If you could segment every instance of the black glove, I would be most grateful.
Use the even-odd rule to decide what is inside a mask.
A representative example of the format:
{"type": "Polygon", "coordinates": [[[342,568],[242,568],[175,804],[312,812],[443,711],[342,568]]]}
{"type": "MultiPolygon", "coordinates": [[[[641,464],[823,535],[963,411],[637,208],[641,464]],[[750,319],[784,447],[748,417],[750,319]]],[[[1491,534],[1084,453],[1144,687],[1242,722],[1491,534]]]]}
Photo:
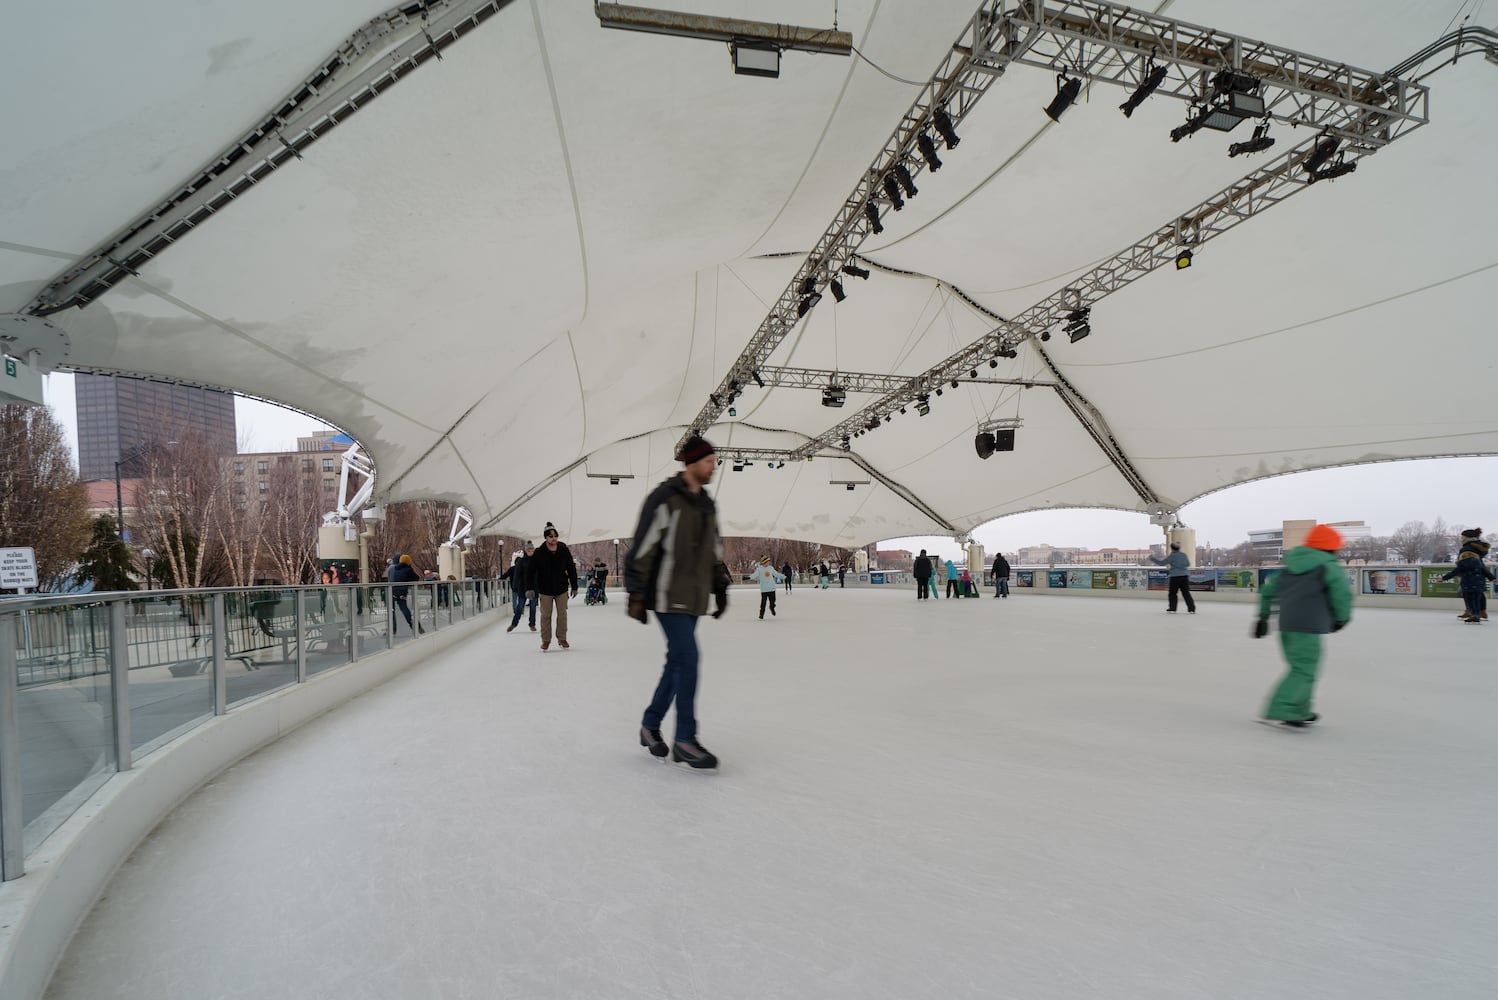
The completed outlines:
{"type": "Polygon", "coordinates": [[[570,598],[575,599],[577,594],[577,586],[573,585],[570,589],[570,598]]]}
{"type": "Polygon", "coordinates": [[[1334,622],[1330,631],[1335,632],[1339,631],[1347,625],[1347,620],[1334,622]]]}
{"type": "Polygon", "coordinates": [[[638,621],[642,624],[648,624],[646,602],[643,594],[629,594],[627,603],[626,612],[629,617],[638,621]]]}
{"type": "Polygon", "coordinates": [[[1269,622],[1267,618],[1259,618],[1256,622],[1252,634],[1254,638],[1263,638],[1269,633],[1269,622]]]}
{"type": "Polygon", "coordinates": [[[727,588],[724,587],[714,591],[714,596],[716,604],[716,610],[712,612],[711,617],[715,619],[720,618],[726,610],[728,603],[727,588]]]}

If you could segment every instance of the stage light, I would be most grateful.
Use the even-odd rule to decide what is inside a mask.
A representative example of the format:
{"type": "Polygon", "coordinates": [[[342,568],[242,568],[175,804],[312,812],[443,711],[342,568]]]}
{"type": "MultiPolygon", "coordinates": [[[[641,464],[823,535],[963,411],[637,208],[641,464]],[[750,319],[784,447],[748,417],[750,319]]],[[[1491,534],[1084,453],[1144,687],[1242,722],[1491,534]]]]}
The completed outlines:
{"type": "Polygon", "coordinates": [[[730,417],[736,417],[736,408],[731,406],[727,409],[727,415],[730,417]]]}
{"type": "Polygon", "coordinates": [[[804,317],[809,310],[817,304],[821,299],[821,294],[815,294],[803,297],[798,304],[797,312],[799,317],[804,317]]]}
{"type": "Polygon", "coordinates": [[[940,169],[942,165],[934,141],[926,133],[921,133],[917,139],[917,145],[930,170],[934,172],[940,169]]]}
{"type": "Polygon", "coordinates": [[[959,384],[957,380],[953,379],[950,384],[954,390],[958,388],[959,384]]]}
{"type": "Polygon", "coordinates": [[[841,302],[845,300],[846,296],[843,286],[839,280],[833,279],[830,283],[830,288],[834,298],[837,302],[841,302]]]}
{"type": "Polygon", "coordinates": [[[1193,259],[1193,252],[1189,249],[1182,249],[1177,254],[1175,258],[1175,266],[1177,270],[1182,270],[1190,267],[1193,259]]]}
{"type": "Polygon", "coordinates": [[[998,365],[997,358],[989,360],[989,367],[992,369],[996,369],[998,365]]]}
{"type": "Polygon", "coordinates": [[[1172,142],[1178,142],[1183,138],[1190,136],[1202,128],[1209,110],[1203,110],[1189,119],[1183,124],[1171,130],[1170,135],[1172,142]]]}
{"type": "Polygon", "coordinates": [[[913,178],[908,169],[902,162],[894,166],[892,172],[907,196],[912,198],[918,195],[918,190],[914,184],[913,178]]]}
{"type": "Polygon", "coordinates": [[[1167,66],[1158,66],[1149,72],[1143,81],[1126,102],[1119,106],[1126,118],[1131,116],[1133,111],[1157,89],[1164,81],[1167,75],[1167,66]]]}
{"type": "Polygon", "coordinates": [[[919,416],[924,416],[930,414],[930,408],[929,397],[925,396],[921,396],[917,403],[917,412],[919,416]]]}
{"type": "Polygon", "coordinates": [[[978,373],[976,369],[972,369],[970,372],[970,378],[976,379],[978,377],[978,373]]]}
{"type": "Polygon", "coordinates": [[[933,125],[943,138],[947,150],[954,149],[960,143],[960,139],[954,130],[952,121],[945,109],[939,108],[933,113],[933,125]]]}
{"type": "Polygon", "coordinates": [[[1086,337],[1090,334],[1090,326],[1085,321],[1077,324],[1070,325],[1065,329],[1071,343],[1075,343],[1086,337]]]}
{"type": "Polygon", "coordinates": [[[1315,174],[1336,152],[1340,144],[1340,140],[1332,135],[1319,140],[1302,165],[1308,173],[1315,174]]]}
{"type": "Polygon", "coordinates": [[[744,468],[742,461],[736,459],[732,465],[732,471],[737,472],[742,472],[744,468]]]}
{"type": "Polygon", "coordinates": [[[1044,342],[1051,340],[1051,334],[1049,330],[1043,330],[1039,335],[1039,339],[1044,342]]]}
{"type": "Polygon", "coordinates": [[[715,394],[710,394],[710,400],[715,407],[721,409],[723,405],[719,396],[715,394]]]}
{"type": "Polygon", "coordinates": [[[846,398],[846,388],[835,385],[830,385],[822,390],[822,403],[823,407],[839,408],[844,406],[846,398]]]}
{"type": "Polygon", "coordinates": [[[898,412],[902,415],[905,415],[907,411],[905,407],[903,405],[898,412]]]}
{"type": "Polygon", "coordinates": [[[1331,167],[1324,168],[1312,174],[1309,182],[1313,183],[1317,181],[1336,178],[1354,172],[1358,165],[1356,161],[1341,162],[1331,167]]]}
{"type": "Polygon", "coordinates": [[[855,491],[855,486],[852,482],[845,484],[846,490],[850,492],[855,491]]]}
{"type": "Polygon", "coordinates": [[[1058,122],[1062,114],[1076,101],[1082,86],[1081,78],[1070,78],[1063,72],[1057,75],[1057,94],[1050,104],[1044,109],[1045,114],[1054,122],[1058,122]]]}
{"type": "Polygon", "coordinates": [[[870,223],[872,233],[876,235],[883,233],[884,229],[881,223],[877,206],[872,201],[865,205],[865,213],[870,223]]]}
{"type": "Polygon", "coordinates": [[[939,397],[943,395],[943,390],[940,386],[935,389],[935,394],[939,397]]]}
{"type": "Polygon", "coordinates": [[[616,477],[610,477],[609,482],[610,485],[616,486],[620,484],[620,479],[616,477]]]}
{"type": "Polygon", "coordinates": [[[882,180],[882,187],[894,210],[899,211],[903,209],[904,202],[899,185],[893,174],[886,174],[882,180]]]}
{"type": "Polygon", "coordinates": [[[995,452],[995,438],[992,432],[980,432],[975,437],[975,449],[979,459],[986,460],[995,452]]]}
{"type": "Polygon", "coordinates": [[[850,262],[842,267],[842,272],[852,277],[857,277],[866,280],[870,277],[870,272],[850,262]]]}
{"type": "Polygon", "coordinates": [[[760,373],[756,370],[751,373],[754,380],[759,387],[763,388],[765,385],[760,373]]]}
{"type": "Polygon", "coordinates": [[[1269,124],[1267,121],[1256,127],[1252,138],[1243,142],[1230,144],[1228,154],[1230,158],[1245,154],[1261,152],[1271,148],[1275,143],[1275,139],[1267,135],[1269,124]]]}

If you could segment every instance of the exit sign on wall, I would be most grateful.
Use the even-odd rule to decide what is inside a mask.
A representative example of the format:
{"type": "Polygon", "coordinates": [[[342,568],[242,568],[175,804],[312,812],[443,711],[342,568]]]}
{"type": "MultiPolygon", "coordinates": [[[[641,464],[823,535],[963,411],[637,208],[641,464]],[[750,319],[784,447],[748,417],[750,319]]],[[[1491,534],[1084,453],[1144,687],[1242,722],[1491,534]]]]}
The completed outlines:
{"type": "Polygon", "coordinates": [[[22,362],[5,356],[5,376],[0,378],[0,404],[9,403],[17,403],[25,405],[40,405],[44,402],[42,377],[40,373],[22,362]]]}

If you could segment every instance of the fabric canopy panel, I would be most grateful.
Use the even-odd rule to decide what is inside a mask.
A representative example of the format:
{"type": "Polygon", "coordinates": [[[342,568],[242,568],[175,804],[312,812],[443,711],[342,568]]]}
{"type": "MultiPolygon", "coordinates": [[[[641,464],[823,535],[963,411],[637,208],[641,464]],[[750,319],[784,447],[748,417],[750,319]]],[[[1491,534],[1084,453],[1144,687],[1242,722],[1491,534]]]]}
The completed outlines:
{"type": "MultiPolygon", "coordinates": [[[[221,386],[293,405],[349,430],[375,458],[381,500],[438,497],[468,504],[480,530],[534,536],[548,519],[577,541],[627,536],[644,494],[674,469],[673,450],[918,93],[942,59],[976,8],[973,0],[843,0],[837,16],[867,60],[786,52],[777,81],[735,76],[721,44],[602,29],[590,5],[516,1],[388,91],[88,308],[52,316],[73,338],[67,365],[221,386]]],[[[1150,507],[1099,440],[1167,507],[1261,476],[1355,462],[1498,452],[1498,425],[1487,402],[1498,357],[1486,308],[1496,284],[1498,200],[1491,197],[1493,67],[1472,57],[1431,77],[1431,123],[1361,164],[1357,174],[1313,187],[1201,248],[1189,270],[1151,274],[1094,305],[1088,339],[1033,342],[914,409],[811,461],[724,470],[715,488],[726,532],[853,545],[906,534],[963,533],[996,516],[1057,506],[1150,507]],[[979,460],[973,435],[995,419],[1017,423],[1014,450],[979,460]],[[1054,386],[1063,380],[1083,403],[1070,407],[1054,386]]],[[[1225,153],[1248,130],[1169,141],[1186,105],[1157,95],[1126,120],[1116,109],[1128,92],[1099,82],[1055,125],[1040,112],[1055,94],[1055,75],[1018,65],[998,79],[961,126],[962,142],[862,247],[870,278],[844,277],[845,301],[827,295],[774,351],[769,366],[915,376],[1242,176],[1253,164],[1225,153]]],[[[266,111],[380,6],[347,2],[245,15],[225,8],[189,23],[117,24],[75,44],[76,21],[36,4],[19,13],[28,41],[11,66],[69,65],[103,92],[104,116],[68,88],[33,90],[0,155],[0,311],[21,309],[47,280],[151,205],[266,111]],[[108,45],[110,30],[139,45],[108,45]]],[[[1168,15],[1376,70],[1396,64],[1450,18],[1433,4],[1332,2],[1307,10],[1183,0],[1168,15]]],[[[736,449],[794,449],[878,396],[851,391],[842,410],[823,407],[817,390],[750,385],[709,433],[730,467],[736,449]]],[[[691,12],[811,25],[832,14],[800,3],[693,0],[691,12]]],[[[1275,127],[1285,146],[1306,138],[1275,127]]]]}

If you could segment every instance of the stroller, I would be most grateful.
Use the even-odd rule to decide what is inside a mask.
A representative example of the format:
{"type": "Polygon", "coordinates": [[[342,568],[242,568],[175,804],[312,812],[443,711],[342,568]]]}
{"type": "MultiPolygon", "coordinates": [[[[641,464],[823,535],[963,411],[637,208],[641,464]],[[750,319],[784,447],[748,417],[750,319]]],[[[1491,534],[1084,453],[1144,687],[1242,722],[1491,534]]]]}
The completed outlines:
{"type": "Polygon", "coordinates": [[[607,604],[607,597],[605,587],[606,576],[604,572],[595,571],[588,574],[588,583],[585,595],[585,605],[607,604]]]}

